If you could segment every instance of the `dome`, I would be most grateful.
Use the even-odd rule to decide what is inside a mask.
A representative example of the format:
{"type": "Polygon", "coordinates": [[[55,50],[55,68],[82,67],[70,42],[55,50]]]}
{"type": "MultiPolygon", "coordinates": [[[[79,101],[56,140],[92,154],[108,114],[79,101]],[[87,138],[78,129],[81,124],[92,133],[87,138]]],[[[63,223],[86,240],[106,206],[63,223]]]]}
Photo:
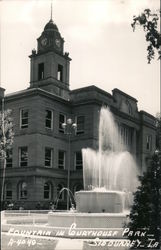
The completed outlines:
{"type": "Polygon", "coordinates": [[[58,32],[58,29],[56,25],[53,21],[52,19],[45,25],[44,30],[44,31],[49,30],[57,30],[58,32]]]}

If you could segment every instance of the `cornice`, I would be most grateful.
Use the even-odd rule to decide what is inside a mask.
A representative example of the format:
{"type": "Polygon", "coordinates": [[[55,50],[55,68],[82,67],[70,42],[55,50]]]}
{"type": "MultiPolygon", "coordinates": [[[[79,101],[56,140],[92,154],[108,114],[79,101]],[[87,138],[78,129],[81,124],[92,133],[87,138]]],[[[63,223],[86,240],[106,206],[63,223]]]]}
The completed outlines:
{"type": "Polygon", "coordinates": [[[40,88],[28,88],[28,89],[12,93],[5,96],[5,101],[11,102],[9,101],[14,101],[24,98],[28,98],[32,96],[37,96],[37,95],[49,98],[49,99],[63,103],[66,105],[70,105],[70,101],[62,98],[63,97],[60,97],[54,94],[44,90],[40,88]]]}

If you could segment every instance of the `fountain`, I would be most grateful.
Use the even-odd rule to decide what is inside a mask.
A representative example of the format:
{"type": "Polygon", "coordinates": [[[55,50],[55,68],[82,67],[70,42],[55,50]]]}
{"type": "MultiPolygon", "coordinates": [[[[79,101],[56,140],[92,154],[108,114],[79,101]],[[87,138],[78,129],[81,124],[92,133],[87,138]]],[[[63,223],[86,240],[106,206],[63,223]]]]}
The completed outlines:
{"type": "Polygon", "coordinates": [[[85,228],[89,230],[101,228],[118,228],[122,229],[127,218],[127,211],[132,203],[132,193],[136,188],[138,184],[137,179],[138,172],[137,167],[133,158],[125,144],[123,137],[119,131],[119,127],[117,126],[111,113],[108,108],[103,107],[100,112],[99,133],[99,138],[98,151],[88,148],[82,150],[83,156],[83,169],[84,189],[86,190],[76,192],[76,212],[72,213],[68,212],[60,212],[50,213],[49,216],[48,222],[50,226],[67,228],[74,224],[74,229],[79,228],[85,228]]]}
{"type": "Polygon", "coordinates": [[[102,108],[100,113],[99,134],[99,144],[98,151],[88,148],[82,150],[83,156],[83,169],[84,187],[86,191],[77,192],[76,195],[77,212],[111,212],[115,213],[122,212],[131,204],[132,192],[136,189],[137,185],[137,176],[138,172],[137,167],[133,158],[131,154],[126,150],[128,150],[124,143],[123,139],[115,122],[111,113],[108,108],[102,108]]]}
{"type": "Polygon", "coordinates": [[[72,209],[74,206],[73,202],[76,203],[74,196],[70,189],[63,187],[59,192],[56,200],[54,206],[54,210],[57,210],[58,208],[58,202],[59,204],[61,194],[65,191],[67,192],[67,195],[69,195],[69,199],[71,207],[72,209]]]}

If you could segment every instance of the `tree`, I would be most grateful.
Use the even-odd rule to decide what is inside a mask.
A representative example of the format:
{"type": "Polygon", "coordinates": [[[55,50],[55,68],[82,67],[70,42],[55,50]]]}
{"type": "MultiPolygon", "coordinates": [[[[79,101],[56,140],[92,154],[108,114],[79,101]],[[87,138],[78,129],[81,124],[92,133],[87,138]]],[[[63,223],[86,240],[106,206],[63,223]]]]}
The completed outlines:
{"type": "Polygon", "coordinates": [[[157,149],[161,151],[161,113],[158,113],[156,116],[156,145],[157,149]]]}
{"type": "Polygon", "coordinates": [[[138,242],[135,241],[134,248],[143,249],[160,249],[161,244],[160,239],[161,241],[161,156],[158,152],[153,155],[147,170],[143,175],[139,177],[140,185],[137,190],[134,194],[134,202],[131,211],[130,211],[128,227],[131,231],[135,232],[140,231],[147,233],[144,235],[129,235],[128,237],[131,241],[139,240],[142,242],[138,247],[138,242]]]}
{"type": "Polygon", "coordinates": [[[1,188],[1,201],[3,201],[4,187],[5,177],[6,159],[6,153],[11,149],[13,142],[14,135],[13,130],[13,122],[11,116],[12,111],[10,110],[6,110],[5,112],[3,109],[1,113],[0,111],[0,160],[3,165],[2,185],[1,188]]]}
{"type": "Polygon", "coordinates": [[[11,110],[7,110],[3,112],[0,112],[0,156],[2,159],[5,155],[5,152],[9,149],[10,149],[13,143],[14,134],[13,131],[13,124],[11,116],[12,111],[11,110]]]}
{"type": "Polygon", "coordinates": [[[133,18],[133,22],[131,25],[133,29],[133,31],[135,31],[136,25],[142,26],[144,30],[145,34],[146,40],[148,43],[147,49],[148,53],[147,57],[148,61],[149,64],[153,58],[154,60],[155,55],[155,51],[157,51],[159,57],[157,58],[160,59],[161,59],[161,34],[159,30],[159,19],[161,14],[160,10],[159,13],[151,13],[151,10],[149,9],[145,9],[143,13],[142,13],[138,16],[134,16],[133,18]]]}

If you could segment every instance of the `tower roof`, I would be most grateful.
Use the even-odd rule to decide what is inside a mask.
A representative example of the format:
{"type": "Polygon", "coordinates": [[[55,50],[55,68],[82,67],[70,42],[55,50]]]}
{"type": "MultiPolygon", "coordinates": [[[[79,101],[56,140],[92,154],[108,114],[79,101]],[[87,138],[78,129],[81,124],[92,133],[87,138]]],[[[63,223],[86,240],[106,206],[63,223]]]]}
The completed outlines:
{"type": "Polygon", "coordinates": [[[54,30],[58,31],[57,25],[54,23],[52,19],[50,19],[50,21],[45,25],[44,30],[45,31],[54,31],[54,30]]]}

